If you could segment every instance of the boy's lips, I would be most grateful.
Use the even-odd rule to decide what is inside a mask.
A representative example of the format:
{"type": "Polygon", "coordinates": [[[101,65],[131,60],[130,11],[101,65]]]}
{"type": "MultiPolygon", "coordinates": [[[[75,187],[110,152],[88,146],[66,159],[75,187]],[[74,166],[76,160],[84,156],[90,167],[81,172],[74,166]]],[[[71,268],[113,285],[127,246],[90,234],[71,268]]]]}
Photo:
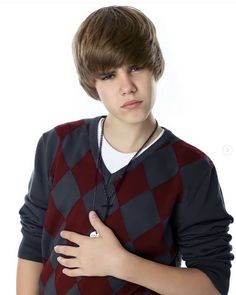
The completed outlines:
{"type": "Polygon", "coordinates": [[[127,107],[131,107],[133,105],[134,106],[138,104],[142,103],[142,100],[132,100],[125,102],[121,107],[123,108],[127,107]]]}

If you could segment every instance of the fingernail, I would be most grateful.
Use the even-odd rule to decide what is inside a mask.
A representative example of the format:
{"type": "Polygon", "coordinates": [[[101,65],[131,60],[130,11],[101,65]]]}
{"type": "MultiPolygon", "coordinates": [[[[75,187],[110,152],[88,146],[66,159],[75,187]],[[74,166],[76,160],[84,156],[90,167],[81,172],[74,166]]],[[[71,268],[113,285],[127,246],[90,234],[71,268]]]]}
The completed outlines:
{"type": "Polygon", "coordinates": [[[96,217],[96,212],[95,211],[91,211],[90,213],[92,217],[96,217]]]}

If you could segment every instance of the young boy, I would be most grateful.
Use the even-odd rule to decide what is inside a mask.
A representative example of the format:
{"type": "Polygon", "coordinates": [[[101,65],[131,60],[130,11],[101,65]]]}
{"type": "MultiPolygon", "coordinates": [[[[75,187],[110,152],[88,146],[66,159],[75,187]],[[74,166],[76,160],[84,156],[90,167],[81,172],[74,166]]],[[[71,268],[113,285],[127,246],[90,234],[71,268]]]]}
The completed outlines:
{"type": "Polygon", "coordinates": [[[73,40],[74,57],[81,84],[89,96],[103,103],[108,112],[108,116],[100,116],[62,124],[43,134],[38,143],[35,158],[35,165],[24,204],[20,211],[23,237],[18,253],[17,294],[71,295],[80,294],[155,294],[192,295],[228,294],[231,261],[233,257],[230,244],[231,237],[228,233],[228,226],[234,220],[226,211],[215,167],[210,158],[203,152],[174,135],[170,130],[159,125],[153,115],[152,110],[156,97],[155,87],[164,70],[164,61],[157,39],[154,25],[144,14],[135,8],[124,6],[110,6],[99,9],[88,16],[81,25],[73,40]],[[185,260],[187,268],[181,268],[181,258],[185,260]]]}

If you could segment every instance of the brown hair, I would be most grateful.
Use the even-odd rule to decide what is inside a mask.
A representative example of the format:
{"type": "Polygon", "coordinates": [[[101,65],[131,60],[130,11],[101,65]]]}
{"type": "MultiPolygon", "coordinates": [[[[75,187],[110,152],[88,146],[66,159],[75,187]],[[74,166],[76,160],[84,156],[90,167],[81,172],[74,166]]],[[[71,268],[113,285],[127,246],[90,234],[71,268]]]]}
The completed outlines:
{"type": "Polygon", "coordinates": [[[72,41],[72,49],[74,60],[80,83],[88,95],[95,99],[100,100],[95,87],[95,80],[99,72],[104,72],[111,69],[120,67],[124,65],[136,65],[147,68],[151,70],[156,81],[162,76],[164,69],[164,60],[162,54],[156,35],[156,30],[154,25],[149,18],[136,8],[128,6],[107,6],[99,9],[90,14],[82,23],[78,29],[72,41]]]}

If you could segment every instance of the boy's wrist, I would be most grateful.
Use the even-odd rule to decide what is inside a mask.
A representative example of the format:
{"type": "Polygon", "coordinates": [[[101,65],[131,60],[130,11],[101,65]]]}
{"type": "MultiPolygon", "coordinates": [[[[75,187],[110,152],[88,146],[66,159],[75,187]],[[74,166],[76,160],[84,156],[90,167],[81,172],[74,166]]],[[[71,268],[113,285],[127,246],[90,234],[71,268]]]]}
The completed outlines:
{"type": "Polygon", "coordinates": [[[121,252],[116,258],[115,266],[113,269],[113,276],[119,279],[127,281],[132,281],[132,278],[131,273],[137,270],[138,271],[142,258],[132,253],[125,249],[121,251],[121,252]]]}
{"type": "Polygon", "coordinates": [[[121,279],[125,279],[125,275],[128,262],[129,264],[130,255],[132,255],[132,253],[131,253],[125,249],[122,249],[119,254],[114,259],[114,263],[112,269],[112,273],[111,275],[117,278],[121,279]]]}

